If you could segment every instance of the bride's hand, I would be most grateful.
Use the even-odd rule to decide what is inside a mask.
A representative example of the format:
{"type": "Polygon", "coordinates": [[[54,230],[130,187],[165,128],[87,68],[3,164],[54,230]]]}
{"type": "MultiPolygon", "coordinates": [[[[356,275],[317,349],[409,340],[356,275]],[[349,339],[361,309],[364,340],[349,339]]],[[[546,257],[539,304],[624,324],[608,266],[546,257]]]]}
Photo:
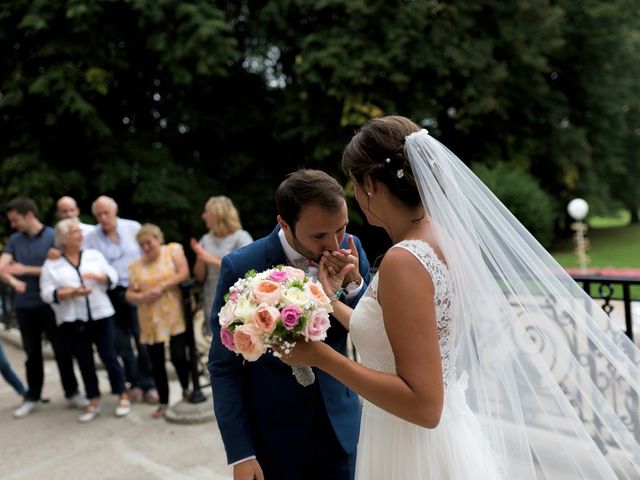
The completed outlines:
{"type": "Polygon", "coordinates": [[[329,256],[323,256],[320,261],[319,265],[318,278],[327,296],[331,297],[340,289],[344,282],[345,276],[355,268],[357,267],[351,263],[347,263],[343,265],[341,269],[337,270],[329,256]]]}
{"type": "Polygon", "coordinates": [[[325,348],[329,347],[324,342],[318,341],[311,341],[307,342],[303,339],[299,339],[288,354],[281,350],[279,352],[281,361],[290,366],[301,366],[318,367],[325,348]]]}

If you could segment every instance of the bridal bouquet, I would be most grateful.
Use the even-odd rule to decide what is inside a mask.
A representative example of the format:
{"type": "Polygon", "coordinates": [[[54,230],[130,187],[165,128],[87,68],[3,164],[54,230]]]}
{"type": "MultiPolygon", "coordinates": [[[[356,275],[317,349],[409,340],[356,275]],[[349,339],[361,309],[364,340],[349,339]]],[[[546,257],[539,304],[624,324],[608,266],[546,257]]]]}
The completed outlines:
{"type": "MultiPolygon", "coordinates": [[[[279,350],[288,354],[298,340],[320,341],[325,339],[330,325],[329,315],[332,311],[331,303],[320,284],[312,281],[302,270],[287,266],[280,266],[257,273],[254,269],[248,272],[232,286],[225,296],[225,304],[219,312],[220,334],[223,345],[230,350],[241,355],[248,361],[255,361],[269,349],[275,356],[279,356],[279,350]]],[[[293,367],[293,372],[298,382],[305,386],[313,383],[315,379],[313,372],[310,367],[293,367]]]]}

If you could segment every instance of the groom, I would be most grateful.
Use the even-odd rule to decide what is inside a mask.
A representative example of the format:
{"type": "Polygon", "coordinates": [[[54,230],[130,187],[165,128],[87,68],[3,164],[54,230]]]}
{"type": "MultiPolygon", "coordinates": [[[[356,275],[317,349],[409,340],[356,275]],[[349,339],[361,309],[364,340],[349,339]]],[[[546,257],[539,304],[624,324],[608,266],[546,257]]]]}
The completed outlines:
{"type": "MultiPolygon", "coordinates": [[[[213,392],[214,408],[229,462],[234,468],[234,480],[311,480],[315,479],[348,480],[353,478],[360,419],[360,409],[357,395],[327,374],[317,370],[315,383],[307,387],[299,386],[290,368],[268,353],[255,362],[246,362],[221,344],[218,314],[224,303],[224,296],[232,285],[249,270],[261,271],[280,264],[298,265],[320,260],[323,252],[351,248],[358,265],[345,279],[346,302],[353,306],[361,296],[370,280],[369,263],[358,239],[345,233],[348,222],[347,207],[342,187],[326,173],[316,170],[299,170],[289,175],[280,185],[276,193],[278,224],[271,234],[229,254],[223,259],[211,316],[213,336],[209,358],[209,367],[213,392]]],[[[347,332],[333,317],[326,342],[339,352],[346,354],[347,332]]],[[[315,279],[317,266],[309,265],[306,273],[315,279]]]]}

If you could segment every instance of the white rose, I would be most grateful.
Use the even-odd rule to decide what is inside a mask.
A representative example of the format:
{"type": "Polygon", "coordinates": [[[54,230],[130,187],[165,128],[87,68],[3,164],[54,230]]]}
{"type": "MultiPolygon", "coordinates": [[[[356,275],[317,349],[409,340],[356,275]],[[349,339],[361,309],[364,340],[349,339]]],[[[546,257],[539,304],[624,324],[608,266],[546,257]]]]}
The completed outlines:
{"type": "Polygon", "coordinates": [[[283,298],[285,304],[289,305],[294,304],[292,305],[303,306],[309,302],[309,298],[305,292],[295,287],[291,287],[285,291],[283,298]]]}
{"type": "Polygon", "coordinates": [[[234,311],[235,306],[234,302],[228,301],[222,308],[219,313],[219,324],[223,327],[228,327],[236,318],[234,311]]]}
{"type": "Polygon", "coordinates": [[[248,323],[252,321],[254,313],[257,307],[255,303],[249,300],[246,296],[242,295],[238,300],[235,307],[235,317],[241,319],[243,323],[248,323]]]}

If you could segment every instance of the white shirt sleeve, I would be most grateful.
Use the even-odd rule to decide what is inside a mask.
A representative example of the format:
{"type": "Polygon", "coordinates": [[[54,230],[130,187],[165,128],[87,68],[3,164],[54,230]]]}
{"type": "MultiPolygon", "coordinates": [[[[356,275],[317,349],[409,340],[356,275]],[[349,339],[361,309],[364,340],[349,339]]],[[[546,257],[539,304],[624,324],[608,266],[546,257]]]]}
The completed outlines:
{"type": "Polygon", "coordinates": [[[256,456],[254,455],[242,459],[228,465],[231,466],[235,466],[239,464],[249,460],[256,459],[256,456]]]}

